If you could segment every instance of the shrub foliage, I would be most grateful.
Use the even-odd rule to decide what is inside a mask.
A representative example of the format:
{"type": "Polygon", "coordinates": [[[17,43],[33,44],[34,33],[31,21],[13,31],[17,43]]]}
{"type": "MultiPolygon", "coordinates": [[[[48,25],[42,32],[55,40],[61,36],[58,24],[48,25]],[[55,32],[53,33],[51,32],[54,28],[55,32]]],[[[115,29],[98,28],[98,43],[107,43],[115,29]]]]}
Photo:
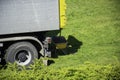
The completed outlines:
{"type": "Polygon", "coordinates": [[[12,64],[8,64],[6,69],[1,69],[0,72],[0,80],[102,80],[100,79],[105,80],[120,80],[120,65],[106,65],[106,66],[95,64],[88,62],[87,62],[83,64],[79,65],[79,67],[73,67],[61,68],[57,69],[46,67],[48,66],[43,65],[41,60],[37,60],[34,65],[32,65],[28,68],[24,67],[20,67],[15,64],[14,65],[12,64]]]}

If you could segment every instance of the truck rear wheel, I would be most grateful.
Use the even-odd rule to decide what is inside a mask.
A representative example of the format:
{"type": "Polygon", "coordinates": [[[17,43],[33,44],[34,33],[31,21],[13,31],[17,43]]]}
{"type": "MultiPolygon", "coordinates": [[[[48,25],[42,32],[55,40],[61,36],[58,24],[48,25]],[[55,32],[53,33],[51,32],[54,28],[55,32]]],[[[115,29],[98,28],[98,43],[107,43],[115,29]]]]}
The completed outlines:
{"type": "Polygon", "coordinates": [[[30,42],[19,42],[12,44],[7,50],[5,56],[6,63],[7,62],[14,63],[15,62],[19,65],[24,66],[28,66],[33,63],[33,62],[37,57],[38,59],[38,53],[35,47],[34,48],[34,44],[33,46],[30,42]]]}

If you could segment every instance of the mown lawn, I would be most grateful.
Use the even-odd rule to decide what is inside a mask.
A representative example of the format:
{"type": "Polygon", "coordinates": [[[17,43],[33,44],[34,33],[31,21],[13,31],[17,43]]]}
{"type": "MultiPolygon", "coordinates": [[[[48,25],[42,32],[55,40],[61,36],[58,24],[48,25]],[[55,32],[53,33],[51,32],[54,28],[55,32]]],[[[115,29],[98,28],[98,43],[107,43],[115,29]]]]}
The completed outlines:
{"type": "Polygon", "coordinates": [[[87,61],[98,64],[102,64],[104,65],[120,63],[120,4],[120,0],[66,0],[67,4],[67,26],[66,24],[65,29],[62,30],[62,35],[69,39],[68,40],[68,42],[74,47],[72,47],[68,49],[71,54],[69,55],[63,56],[59,56],[59,58],[57,59],[55,59],[55,64],[54,64],[51,66],[57,67],[76,66],[80,64],[82,64],[87,61]],[[74,50],[74,54],[73,52],[74,50]],[[78,50],[75,50],[76,49],[78,50]]]}
{"type": "Polygon", "coordinates": [[[24,70],[20,71],[16,68],[16,66],[12,67],[9,65],[8,69],[2,69],[0,72],[0,80],[51,80],[120,80],[120,0],[66,0],[67,6],[67,23],[65,27],[62,31],[62,36],[65,36],[68,40],[69,46],[66,51],[69,54],[65,55],[60,55],[60,52],[61,51],[57,52],[59,54],[58,58],[50,58],[55,62],[49,66],[44,66],[41,64],[40,66],[40,61],[36,61],[35,65],[32,66],[32,69],[28,70],[22,69],[24,70]]]}

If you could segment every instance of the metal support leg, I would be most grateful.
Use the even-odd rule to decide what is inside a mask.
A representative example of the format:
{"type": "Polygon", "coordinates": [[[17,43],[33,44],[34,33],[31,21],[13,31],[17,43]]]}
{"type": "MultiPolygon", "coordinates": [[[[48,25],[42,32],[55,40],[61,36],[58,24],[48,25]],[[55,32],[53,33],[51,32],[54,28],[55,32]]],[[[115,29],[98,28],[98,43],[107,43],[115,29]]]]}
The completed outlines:
{"type": "Polygon", "coordinates": [[[0,43],[0,47],[3,47],[3,43],[0,43]]]}

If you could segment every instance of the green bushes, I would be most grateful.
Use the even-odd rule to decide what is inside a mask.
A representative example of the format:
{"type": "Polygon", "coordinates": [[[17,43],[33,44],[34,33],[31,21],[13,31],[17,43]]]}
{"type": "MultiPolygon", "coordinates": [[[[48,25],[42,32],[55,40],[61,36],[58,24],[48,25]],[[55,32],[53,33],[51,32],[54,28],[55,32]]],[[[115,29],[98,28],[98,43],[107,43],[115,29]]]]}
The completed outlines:
{"type": "Polygon", "coordinates": [[[61,68],[57,69],[51,68],[48,67],[43,65],[41,62],[41,60],[37,60],[39,61],[36,61],[35,65],[31,65],[30,67],[26,69],[25,67],[21,67],[21,70],[16,64],[12,65],[14,64],[9,64],[7,68],[8,69],[1,69],[0,74],[0,80],[119,80],[120,78],[120,65],[107,65],[105,66],[101,65],[93,64],[89,62],[87,62],[81,65],[78,66],[80,67],[75,67],[61,68]]]}

